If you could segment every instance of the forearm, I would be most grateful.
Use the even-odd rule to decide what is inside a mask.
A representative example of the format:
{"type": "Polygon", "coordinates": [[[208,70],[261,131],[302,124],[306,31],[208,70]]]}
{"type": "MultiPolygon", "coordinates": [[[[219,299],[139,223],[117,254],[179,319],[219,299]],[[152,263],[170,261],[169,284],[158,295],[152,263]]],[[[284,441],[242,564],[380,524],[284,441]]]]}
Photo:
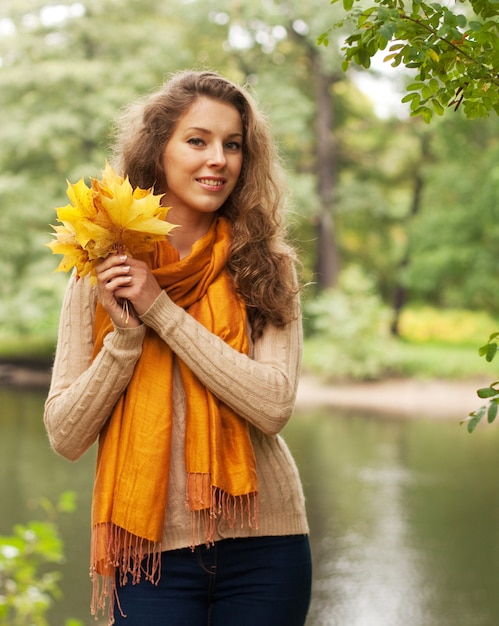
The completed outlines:
{"type": "Polygon", "coordinates": [[[93,308],[95,304],[91,296],[91,292],[86,286],[72,285],[68,290],[62,310],[57,348],[52,375],[52,381],[45,407],[44,420],[52,447],[61,455],[71,460],[79,458],[94,442],[120,396],[131,378],[135,364],[141,353],[144,328],[125,330],[116,330],[107,336],[102,349],[92,362],[93,340],[93,308]]]}
{"type": "Polygon", "coordinates": [[[235,350],[200,324],[181,308],[175,305],[166,294],[162,293],[150,309],[142,316],[142,320],[154,329],[171,348],[186,364],[208,389],[240,415],[267,434],[275,434],[283,428],[292,413],[298,383],[301,361],[301,321],[299,317],[284,328],[267,327],[263,338],[255,343],[253,359],[235,350]]]}

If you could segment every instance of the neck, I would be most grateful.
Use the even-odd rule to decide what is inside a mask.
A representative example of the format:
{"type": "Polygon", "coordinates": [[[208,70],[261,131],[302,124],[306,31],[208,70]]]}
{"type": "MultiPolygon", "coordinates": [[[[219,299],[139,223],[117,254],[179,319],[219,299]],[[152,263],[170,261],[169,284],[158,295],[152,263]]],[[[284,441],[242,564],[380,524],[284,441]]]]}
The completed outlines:
{"type": "Polygon", "coordinates": [[[179,253],[181,259],[189,255],[194,244],[197,241],[207,233],[217,215],[212,213],[197,215],[195,219],[182,219],[182,217],[176,215],[173,208],[168,213],[167,219],[170,223],[179,225],[179,227],[173,230],[168,237],[171,244],[179,253]]]}

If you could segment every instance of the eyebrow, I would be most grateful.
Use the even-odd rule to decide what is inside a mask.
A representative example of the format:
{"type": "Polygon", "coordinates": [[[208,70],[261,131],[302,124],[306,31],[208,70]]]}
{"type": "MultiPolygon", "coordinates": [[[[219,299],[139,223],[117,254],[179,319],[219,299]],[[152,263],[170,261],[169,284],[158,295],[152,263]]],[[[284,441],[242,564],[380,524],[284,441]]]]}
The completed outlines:
{"type": "MultiPolygon", "coordinates": [[[[203,128],[204,127],[188,127],[185,132],[190,131],[194,131],[203,132],[209,134],[213,133],[212,132],[211,130],[203,128]]],[[[228,137],[243,137],[243,134],[238,132],[233,132],[235,133],[229,133],[228,137]]]]}

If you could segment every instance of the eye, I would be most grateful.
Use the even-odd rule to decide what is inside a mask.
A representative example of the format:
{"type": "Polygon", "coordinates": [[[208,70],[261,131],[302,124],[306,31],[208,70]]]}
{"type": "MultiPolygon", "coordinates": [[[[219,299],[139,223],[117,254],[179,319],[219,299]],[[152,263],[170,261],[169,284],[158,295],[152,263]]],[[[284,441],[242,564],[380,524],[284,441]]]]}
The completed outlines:
{"type": "Polygon", "coordinates": [[[240,143],[236,141],[231,141],[226,144],[227,149],[233,151],[237,151],[241,150],[241,143],[240,143]]]}
{"type": "Polygon", "coordinates": [[[202,146],[204,143],[202,139],[198,137],[193,137],[189,139],[188,138],[187,143],[196,146],[202,146]]]}

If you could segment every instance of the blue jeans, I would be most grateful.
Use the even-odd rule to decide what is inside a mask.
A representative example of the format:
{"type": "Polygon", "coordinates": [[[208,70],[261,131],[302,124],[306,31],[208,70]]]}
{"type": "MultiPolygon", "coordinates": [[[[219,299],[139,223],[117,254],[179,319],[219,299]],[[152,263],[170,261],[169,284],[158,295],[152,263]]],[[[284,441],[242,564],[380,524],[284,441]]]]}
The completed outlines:
{"type": "Polygon", "coordinates": [[[311,589],[311,554],[307,535],[229,539],[216,542],[212,547],[199,546],[193,551],[188,548],[162,553],[161,577],[157,587],[146,580],[134,585],[130,583],[118,588],[120,603],[126,618],[121,616],[119,609],[115,607],[115,623],[124,626],[304,626],[309,605],[311,589]]]}

